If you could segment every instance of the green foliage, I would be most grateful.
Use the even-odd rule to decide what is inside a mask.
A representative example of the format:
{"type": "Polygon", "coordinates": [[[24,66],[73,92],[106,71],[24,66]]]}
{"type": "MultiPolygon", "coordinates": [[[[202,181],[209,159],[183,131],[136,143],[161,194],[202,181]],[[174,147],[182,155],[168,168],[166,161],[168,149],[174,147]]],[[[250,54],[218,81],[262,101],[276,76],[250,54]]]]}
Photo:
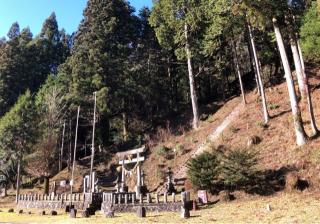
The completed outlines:
{"type": "Polygon", "coordinates": [[[26,158],[27,163],[26,170],[35,177],[47,177],[53,174],[57,171],[57,164],[59,160],[57,147],[57,143],[59,140],[59,133],[65,117],[66,109],[65,101],[63,95],[63,90],[57,83],[58,80],[56,76],[49,76],[46,82],[38,92],[35,102],[38,113],[37,121],[38,133],[38,137],[30,152],[26,158]]]}
{"type": "Polygon", "coordinates": [[[191,160],[188,164],[188,169],[187,173],[188,177],[193,185],[194,186],[200,189],[213,191],[216,187],[220,185],[220,176],[219,178],[221,171],[220,160],[221,154],[217,152],[209,153],[206,152],[191,160]]]}
{"type": "Polygon", "coordinates": [[[160,157],[162,157],[168,159],[170,154],[171,149],[163,145],[158,145],[160,146],[157,146],[155,150],[156,150],[156,155],[160,157]]]}
{"type": "Polygon", "coordinates": [[[319,13],[317,10],[317,6],[316,2],[313,2],[312,6],[309,10],[304,16],[300,34],[301,36],[301,47],[304,54],[305,59],[308,61],[315,62],[319,62],[320,54],[320,22],[319,13]]]}
{"type": "Polygon", "coordinates": [[[216,192],[224,188],[230,190],[238,189],[244,187],[248,184],[255,178],[256,172],[255,166],[256,166],[258,161],[256,153],[251,152],[246,149],[241,149],[228,152],[223,152],[215,150],[211,153],[206,152],[191,160],[188,164],[188,177],[194,186],[200,189],[208,190],[212,192],[216,192]]]}
{"type": "Polygon", "coordinates": [[[203,22],[202,18],[203,14],[201,10],[201,0],[192,0],[188,1],[180,0],[176,1],[168,0],[162,0],[155,2],[153,10],[150,17],[150,24],[154,27],[160,44],[167,50],[174,49],[176,54],[179,59],[183,59],[186,58],[186,54],[185,50],[186,40],[184,31],[185,29],[185,24],[188,27],[189,37],[188,41],[191,47],[192,57],[199,55],[199,41],[202,37],[198,35],[203,27],[203,22]]]}
{"type": "Polygon", "coordinates": [[[157,168],[156,175],[159,181],[163,181],[165,177],[165,173],[160,167],[158,170],[157,168]]]}
{"type": "Polygon", "coordinates": [[[186,150],[183,144],[179,143],[175,146],[175,148],[177,155],[181,156],[181,155],[185,154],[186,150]]]}
{"type": "Polygon", "coordinates": [[[18,24],[14,23],[9,32],[10,39],[4,42],[0,48],[0,116],[4,115],[16,102],[18,97],[28,89],[33,93],[36,92],[45,81],[47,77],[50,73],[56,74],[58,66],[68,57],[69,47],[65,44],[66,36],[62,37],[58,31],[57,22],[54,14],[48,18],[44,24],[41,35],[33,39],[29,28],[24,28],[21,32],[18,24]]]}
{"type": "Polygon", "coordinates": [[[256,174],[256,166],[258,161],[256,153],[252,152],[247,149],[238,149],[233,151],[228,152],[222,159],[221,168],[221,178],[224,184],[228,189],[232,189],[239,188],[248,184],[253,180],[256,174]]]}
{"type": "Polygon", "coordinates": [[[17,162],[18,160],[22,160],[24,156],[28,154],[34,142],[37,135],[37,130],[36,130],[34,121],[36,116],[35,109],[30,91],[27,91],[24,95],[20,96],[17,102],[0,120],[0,172],[5,175],[10,182],[14,185],[15,179],[15,172],[11,172],[16,170],[17,162]]]}
{"type": "Polygon", "coordinates": [[[279,108],[280,106],[277,104],[271,104],[268,106],[270,110],[275,110],[279,108]]]}

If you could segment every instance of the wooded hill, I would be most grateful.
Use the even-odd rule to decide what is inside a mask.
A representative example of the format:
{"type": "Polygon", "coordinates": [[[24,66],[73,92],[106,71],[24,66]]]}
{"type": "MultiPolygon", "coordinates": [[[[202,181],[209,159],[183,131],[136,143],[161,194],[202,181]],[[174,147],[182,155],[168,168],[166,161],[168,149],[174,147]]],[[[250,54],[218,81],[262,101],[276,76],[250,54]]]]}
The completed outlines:
{"type": "MultiPolygon", "coordinates": [[[[20,30],[18,23],[14,23],[8,33],[8,39],[3,38],[0,44],[0,171],[6,178],[5,185],[15,187],[21,173],[23,183],[27,178],[47,180],[66,167],[70,168],[73,156],[73,148],[78,149],[76,159],[90,153],[94,110],[94,93],[96,93],[97,112],[96,116],[95,149],[103,153],[115,152],[154,141],[158,129],[165,128],[172,130],[197,130],[201,119],[205,119],[205,105],[215,102],[225,102],[232,96],[242,94],[242,104],[247,103],[245,92],[255,87],[261,96],[261,115],[258,119],[265,126],[273,119],[270,115],[270,102],[264,88],[282,82],[284,73],[289,94],[283,94],[282,99],[290,104],[291,117],[288,131],[295,133],[296,144],[300,146],[307,144],[308,138],[304,128],[301,112],[307,111],[311,122],[312,132],[308,137],[318,135],[311,93],[304,61],[316,63],[319,56],[319,21],[316,1],[248,0],[239,1],[219,0],[194,0],[184,1],[160,0],[155,2],[151,10],[144,8],[137,12],[125,0],[89,0],[77,32],[70,35],[59,29],[54,12],[44,23],[41,33],[34,37],[28,28],[20,30]],[[77,109],[80,105],[80,115],[77,144],[75,148],[75,136],[77,109]],[[307,101],[307,107],[301,109],[297,101],[301,98],[307,101]],[[298,82],[298,92],[294,87],[292,69],[298,82]]],[[[49,191],[46,184],[45,192],[49,191]]]]}

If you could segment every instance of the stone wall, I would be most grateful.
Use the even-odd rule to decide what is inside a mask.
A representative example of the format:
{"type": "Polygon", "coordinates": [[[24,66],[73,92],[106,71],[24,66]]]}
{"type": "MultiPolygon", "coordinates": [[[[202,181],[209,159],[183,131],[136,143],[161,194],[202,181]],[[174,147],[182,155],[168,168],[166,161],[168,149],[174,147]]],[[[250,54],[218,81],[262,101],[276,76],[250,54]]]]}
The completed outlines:
{"type": "MultiPolygon", "coordinates": [[[[17,207],[23,209],[50,209],[54,210],[59,209],[65,209],[66,206],[71,204],[70,203],[69,201],[35,201],[19,200],[18,203],[17,207]]],[[[84,202],[78,201],[76,201],[72,203],[75,207],[77,209],[78,209],[82,210],[84,207],[84,202]]]]}
{"type": "Polygon", "coordinates": [[[105,213],[112,208],[113,211],[117,213],[117,212],[122,213],[132,213],[136,212],[138,207],[142,206],[146,208],[147,211],[152,212],[163,212],[165,211],[176,212],[180,211],[183,202],[158,203],[160,204],[155,203],[131,204],[111,204],[107,202],[103,202],[101,206],[101,210],[105,213]]]}

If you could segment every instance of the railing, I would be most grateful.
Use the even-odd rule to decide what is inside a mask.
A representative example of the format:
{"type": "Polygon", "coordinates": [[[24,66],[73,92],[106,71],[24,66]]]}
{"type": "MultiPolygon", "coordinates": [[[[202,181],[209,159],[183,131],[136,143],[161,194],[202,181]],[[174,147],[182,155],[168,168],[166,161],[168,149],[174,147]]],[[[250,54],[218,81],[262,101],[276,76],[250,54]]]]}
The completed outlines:
{"type": "Polygon", "coordinates": [[[136,204],[136,203],[140,204],[149,203],[147,204],[154,203],[172,203],[179,202],[190,201],[190,192],[182,192],[180,196],[180,201],[175,193],[173,193],[170,195],[166,193],[162,195],[157,194],[157,193],[153,194],[149,193],[145,196],[141,195],[139,196],[141,197],[137,198],[135,193],[103,193],[102,200],[103,198],[103,202],[113,204],[136,204]]]}
{"type": "Polygon", "coordinates": [[[84,196],[84,201],[91,202],[102,202],[103,198],[102,200],[103,194],[101,193],[85,193],[84,196]]]}
{"type": "Polygon", "coordinates": [[[68,194],[54,195],[36,194],[21,194],[18,196],[18,200],[21,201],[71,201],[71,197],[72,199],[72,201],[84,201],[85,198],[83,194],[68,194]]]}

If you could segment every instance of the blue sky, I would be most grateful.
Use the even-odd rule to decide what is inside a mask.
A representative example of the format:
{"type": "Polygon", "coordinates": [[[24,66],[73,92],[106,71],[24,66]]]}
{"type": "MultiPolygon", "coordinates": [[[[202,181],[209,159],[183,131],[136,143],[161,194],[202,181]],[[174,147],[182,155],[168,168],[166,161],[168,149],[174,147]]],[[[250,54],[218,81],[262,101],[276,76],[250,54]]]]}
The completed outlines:
{"type": "MultiPolygon", "coordinates": [[[[7,33],[13,22],[18,22],[21,29],[24,27],[29,26],[34,35],[38,34],[41,28],[44,21],[51,13],[51,12],[55,11],[60,29],[64,27],[69,34],[77,30],[79,24],[82,18],[82,12],[86,5],[87,0],[0,0],[0,37],[6,36],[7,33]]],[[[152,4],[152,0],[129,0],[130,4],[135,7],[137,11],[143,6],[147,6],[151,8],[152,4]]]]}

